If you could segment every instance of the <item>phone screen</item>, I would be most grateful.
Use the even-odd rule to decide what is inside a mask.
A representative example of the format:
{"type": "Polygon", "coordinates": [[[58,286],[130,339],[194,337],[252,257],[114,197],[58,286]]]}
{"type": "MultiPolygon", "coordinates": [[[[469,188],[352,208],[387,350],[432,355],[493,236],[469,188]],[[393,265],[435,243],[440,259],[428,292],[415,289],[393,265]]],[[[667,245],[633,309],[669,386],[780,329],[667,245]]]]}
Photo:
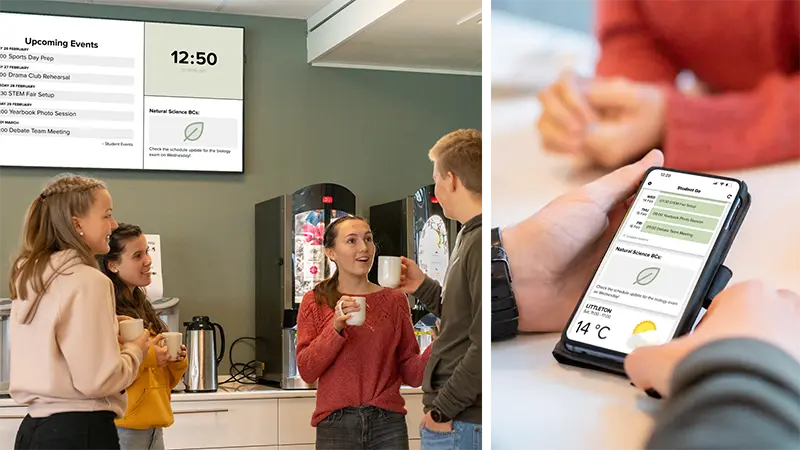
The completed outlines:
{"type": "Polygon", "coordinates": [[[730,225],[729,215],[740,190],[739,182],[732,180],[655,169],[650,171],[600,264],[566,331],[567,339],[626,354],[639,346],[663,344],[672,339],[721,230],[730,225]]]}

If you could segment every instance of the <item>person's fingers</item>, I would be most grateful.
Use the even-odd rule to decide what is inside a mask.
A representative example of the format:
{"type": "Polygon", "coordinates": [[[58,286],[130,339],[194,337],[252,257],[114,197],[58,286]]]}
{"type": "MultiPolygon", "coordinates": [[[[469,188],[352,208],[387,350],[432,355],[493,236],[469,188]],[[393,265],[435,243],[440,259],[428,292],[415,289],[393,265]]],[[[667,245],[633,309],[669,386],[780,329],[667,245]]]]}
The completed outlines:
{"type": "Polygon", "coordinates": [[[556,86],[556,92],[572,115],[576,116],[581,119],[584,123],[593,122],[600,119],[582,92],[583,90],[579,85],[579,77],[571,71],[562,75],[556,86]]]}
{"type": "Polygon", "coordinates": [[[583,91],[588,104],[593,108],[599,109],[610,108],[625,108],[636,104],[639,91],[635,83],[619,78],[597,78],[588,83],[583,91]]]}
{"type": "Polygon", "coordinates": [[[641,347],[634,350],[624,358],[624,369],[628,377],[633,385],[640,389],[645,389],[653,387],[654,383],[653,379],[656,373],[664,371],[663,362],[659,357],[663,352],[662,347],[641,347]]]}
{"type": "Polygon", "coordinates": [[[800,295],[799,295],[795,292],[788,289],[778,289],[777,294],[781,297],[788,300],[796,302],[800,302],[800,295]]]}
{"type": "Polygon", "coordinates": [[[544,149],[553,153],[579,153],[582,145],[582,141],[578,134],[569,133],[560,128],[556,123],[547,116],[542,116],[539,122],[539,130],[544,149]]]}
{"type": "Polygon", "coordinates": [[[719,307],[724,303],[728,301],[734,301],[741,299],[754,297],[759,298],[764,298],[768,295],[766,293],[767,288],[761,280],[754,279],[736,283],[727,287],[714,297],[705,314],[703,320],[708,316],[712,316],[719,307]]]}
{"type": "Polygon", "coordinates": [[[626,199],[624,204],[626,209],[629,209],[633,204],[636,196],[634,195],[636,194],[632,194],[626,199]]]}
{"type": "Polygon", "coordinates": [[[697,347],[698,341],[694,335],[688,335],[673,340],[665,344],[656,346],[646,346],[640,347],[631,352],[624,360],[624,369],[633,384],[638,388],[644,391],[652,389],[665,398],[669,394],[670,384],[674,370],[681,360],[697,347]]]}
{"type": "Polygon", "coordinates": [[[635,156],[631,156],[631,139],[637,132],[632,122],[628,120],[610,120],[594,123],[588,127],[582,137],[585,143],[586,153],[595,161],[604,167],[615,168],[632,163],[635,156]]]}
{"type": "Polygon", "coordinates": [[[582,189],[584,194],[588,196],[602,211],[608,211],[635,192],[645,173],[650,167],[663,165],[663,153],[659,150],[650,150],[643,158],[636,162],[620,168],[586,185],[582,189]]]}
{"type": "Polygon", "coordinates": [[[543,115],[549,118],[554,124],[568,133],[577,134],[583,129],[583,122],[581,118],[573,114],[561,98],[557,95],[555,91],[551,89],[547,89],[540,92],[538,96],[543,108],[543,115]]]}

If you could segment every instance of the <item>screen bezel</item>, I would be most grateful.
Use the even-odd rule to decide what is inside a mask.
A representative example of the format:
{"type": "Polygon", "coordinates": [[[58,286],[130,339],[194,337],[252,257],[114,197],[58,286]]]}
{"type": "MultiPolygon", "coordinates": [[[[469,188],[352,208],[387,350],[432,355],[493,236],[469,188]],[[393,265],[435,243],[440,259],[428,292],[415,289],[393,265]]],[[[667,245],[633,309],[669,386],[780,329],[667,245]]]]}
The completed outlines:
{"type": "Polygon", "coordinates": [[[567,350],[605,359],[610,359],[621,363],[628,354],[614,350],[570,339],[567,334],[596,276],[602,262],[608,254],[632,208],[641,193],[647,179],[653,171],[661,171],[677,173],[698,177],[735,182],[739,188],[727,213],[723,222],[722,228],[704,262],[702,270],[683,311],[671,340],[688,332],[700,311],[706,291],[714,276],[718,267],[728,250],[730,241],[735,233],[736,214],[741,214],[745,209],[742,199],[746,192],[746,186],[744,182],[733,178],[660,167],[651,167],[644,174],[635,195],[635,199],[610,241],[600,261],[590,277],[579,299],[562,332],[562,340],[567,350]],[[729,224],[728,230],[723,229],[725,222],[729,224]]]}
{"type": "Polygon", "coordinates": [[[104,21],[121,21],[128,22],[194,26],[219,28],[242,29],[242,87],[242,136],[241,169],[237,171],[180,170],[174,169],[146,169],[110,167],[49,166],[31,165],[0,165],[0,168],[29,169],[56,169],[65,170],[98,171],[128,172],[137,173],[150,173],[215,174],[219,175],[234,174],[241,174],[245,172],[246,135],[245,131],[246,117],[245,101],[246,85],[246,27],[239,25],[211,25],[206,23],[188,22],[138,20],[126,18],[98,17],[79,15],[32,13],[0,10],[0,14],[12,14],[32,16],[40,16],[62,18],[88,19],[104,21]]]}

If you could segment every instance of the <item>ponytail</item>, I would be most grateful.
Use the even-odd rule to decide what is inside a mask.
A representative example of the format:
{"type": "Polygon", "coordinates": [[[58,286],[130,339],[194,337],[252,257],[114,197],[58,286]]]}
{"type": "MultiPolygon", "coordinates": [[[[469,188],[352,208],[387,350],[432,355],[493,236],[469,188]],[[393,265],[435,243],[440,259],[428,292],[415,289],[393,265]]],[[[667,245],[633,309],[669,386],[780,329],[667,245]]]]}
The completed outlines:
{"type": "Polygon", "coordinates": [[[338,278],[339,272],[337,268],[331,277],[317,284],[313,290],[317,306],[327,305],[332,309],[335,309],[338,302],[342,295],[338,289],[338,278]]]}

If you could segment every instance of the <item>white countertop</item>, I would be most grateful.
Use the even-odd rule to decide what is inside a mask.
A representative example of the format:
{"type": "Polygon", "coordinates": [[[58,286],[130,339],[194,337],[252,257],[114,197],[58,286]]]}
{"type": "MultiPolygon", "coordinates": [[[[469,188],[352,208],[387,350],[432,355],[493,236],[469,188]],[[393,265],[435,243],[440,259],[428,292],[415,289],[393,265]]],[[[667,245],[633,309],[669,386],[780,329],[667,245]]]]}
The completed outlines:
{"type": "MultiPolygon", "coordinates": [[[[195,393],[173,392],[172,397],[172,402],[199,402],[229,400],[248,400],[271,399],[302,398],[316,397],[316,390],[288,390],[260,385],[247,384],[229,383],[230,384],[221,385],[216,392],[204,393],[195,393]]],[[[400,390],[401,394],[422,394],[421,388],[414,388],[406,386],[401,386],[400,390]]],[[[16,403],[11,399],[0,399],[0,408],[17,407],[23,406],[16,403]]]]}
{"type": "MultiPolygon", "coordinates": [[[[233,383],[221,386],[217,392],[209,393],[173,393],[172,398],[172,402],[186,402],[220,400],[263,399],[300,398],[316,397],[316,391],[315,389],[294,390],[283,389],[259,385],[247,384],[243,385],[233,383]]],[[[421,388],[414,388],[406,386],[401,386],[400,390],[401,394],[422,394],[421,388]]]]}
{"type": "MultiPolygon", "coordinates": [[[[624,449],[641,448],[649,434],[659,402],[642,394],[622,378],[587,370],[561,366],[553,359],[551,352],[559,338],[558,334],[520,336],[510,341],[492,344],[492,449],[518,449],[522,442],[538,448],[559,449],[624,449]]],[[[521,96],[502,95],[495,97],[493,84],[492,119],[492,226],[504,226],[520,221],[534,213],[555,197],[587,182],[601,174],[574,171],[567,160],[546,155],[541,150],[535,127],[539,106],[532,92],[523,92],[521,96]]],[[[783,164],[720,174],[745,180],[754,201],[725,263],[734,273],[731,283],[746,279],[759,278],[770,284],[800,292],[800,162],[783,164]]],[[[525,47],[516,53],[509,50],[521,34],[495,32],[504,26],[504,16],[492,13],[492,63],[494,68],[496,55],[494,49],[500,46],[504,48],[503,57],[526,61],[525,47]]],[[[516,67],[523,64],[510,60],[505,62],[505,67],[516,67]]],[[[512,30],[520,30],[520,23],[515,21],[512,30]]],[[[549,70],[553,79],[558,71],[549,70]]]]}

